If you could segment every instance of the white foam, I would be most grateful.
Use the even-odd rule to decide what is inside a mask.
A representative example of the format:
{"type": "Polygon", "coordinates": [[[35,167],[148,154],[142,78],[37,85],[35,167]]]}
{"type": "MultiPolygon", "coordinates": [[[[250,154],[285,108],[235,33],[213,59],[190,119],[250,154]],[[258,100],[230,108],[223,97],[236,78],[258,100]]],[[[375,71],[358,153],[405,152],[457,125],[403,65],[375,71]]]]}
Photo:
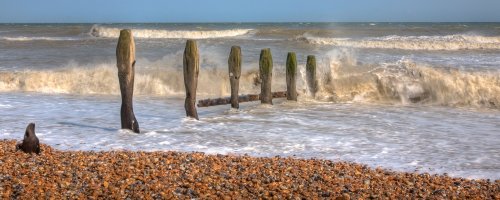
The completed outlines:
{"type": "Polygon", "coordinates": [[[500,108],[500,79],[499,73],[494,71],[482,72],[476,72],[457,70],[447,70],[434,65],[423,63],[418,63],[410,59],[403,58],[397,62],[374,65],[370,64],[359,64],[350,52],[341,52],[335,51],[329,54],[326,63],[318,66],[318,78],[320,89],[315,98],[344,102],[353,101],[399,103],[405,104],[416,103],[423,103],[453,106],[487,107],[494,108],[500,108]]]}
{"type": "Polygon", "coordinates": [[[44,41],[42,40],[49,41],[69,41],[80,40],[80,38],[70,37],[30,37],[21,36],[17,37],[0,37],[0,40],[15,41],[34,41],[39,40],[44,41]]]}
{"type": "Polygon", "coordinates": [[[11,108],[14,106],[7,104],[0,104],[0,108],[11,108]]]}
{"type": "Polygon", "coordinates": [[[393,35],[381,37],[362,38],[362,39],[326,37],[317,37],[306,35],[297,39],[313,44],[341,46],[343,47],[364,48],[395,49],[416,50],[451,50],[474,49],[500,49],[500,37],[494,37],[474,35],[457,35],[435,36],[401,36],[393,35]]]}
{"type": "MultiPolygon", "coordinates": [[[[151,29],[132,29],[134,37],[139,38],[167,39],[179,39],[183,38],[194,39],[220,38],[227,37],[232,37],[244,35],[249,33],[253,29],[240,29],[218,30],[173,30],[151,29]]],[[[97,37],[111,38],[115,38],[119,37],[120,31],[122,29],[116,28],[107,27],[99,26],[93,26],[90,32],[91,35],[97,37]]]]}
{"type": "Polygon", "coordinates": [[[172,143],[169,141],[163,141],[158,143],[160,145],[168,145],[172,143]]]}

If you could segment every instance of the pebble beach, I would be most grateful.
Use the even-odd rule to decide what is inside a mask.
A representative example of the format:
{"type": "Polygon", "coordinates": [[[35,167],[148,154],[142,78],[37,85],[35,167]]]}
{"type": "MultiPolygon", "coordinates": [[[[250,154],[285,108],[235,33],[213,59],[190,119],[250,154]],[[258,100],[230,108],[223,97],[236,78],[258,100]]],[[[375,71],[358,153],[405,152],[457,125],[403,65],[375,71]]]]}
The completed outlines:
{"type": "Polygon", "coordinates": [[[162,151],[153,152],[131,151],[63,151],[41,144],[41,155],[27,154],[15,150],[16,140],[0,140],[0,197],[4,199],[140,199],[500,199],[500,180],[472,180],[441,175],[395,172],[378,168],[374,169],[360,164],[317,159],[298,159],[290,157],[252,157],[244,155],[211,155],[194,152],[190,153],[162,151]]]}

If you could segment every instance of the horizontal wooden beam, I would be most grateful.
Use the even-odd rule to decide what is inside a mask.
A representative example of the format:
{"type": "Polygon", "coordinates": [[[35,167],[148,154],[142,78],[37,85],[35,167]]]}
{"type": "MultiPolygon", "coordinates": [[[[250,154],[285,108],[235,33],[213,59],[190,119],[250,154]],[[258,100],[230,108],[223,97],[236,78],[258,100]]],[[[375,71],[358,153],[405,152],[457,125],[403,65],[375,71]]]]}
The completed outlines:
{"type": "MultiPolygon", "coordinates": [[[[200,107],[207,107],[221,105],[231,104],[231,97],[222,97],[224,98],[208,99],[199,100],[197,106],[200,107]]],[[[245,95],[242,95],[238,96],[238,99],[239,103],[255,101],[259,101],[260,99],[260,95],[258,94],[249,94],[245,95]]],[[[278,92],[272,92],[272,98],[286,98],[287,96],[286,91],[282,91],[278,92]]]]}

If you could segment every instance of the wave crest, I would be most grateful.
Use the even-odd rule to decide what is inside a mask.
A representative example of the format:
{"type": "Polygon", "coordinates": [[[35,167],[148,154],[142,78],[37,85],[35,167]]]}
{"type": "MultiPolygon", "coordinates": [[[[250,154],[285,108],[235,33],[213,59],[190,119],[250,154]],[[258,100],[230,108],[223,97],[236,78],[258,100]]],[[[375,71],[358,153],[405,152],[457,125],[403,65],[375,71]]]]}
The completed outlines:
{"type": "MultiPolygon", "coordinates": [[[[33,92],[63,94],[71,94],[86,95],[90,94],[105,95],[119,95],[120,93],[116,64],[106,63],[89,66],[82,66],[75,63],[70,63],[66,68],[55,70],[32,70],[13,72],[8,71],[4,72],[0,72],[0,92],[33,92]]],[[[173,60],[168,57],[158,62],[152,62],[144,61],[136,66],[136,70],[134,88],[134,94],[138,95],[155,96],[179,96],[184,95],[184,87],[182,67],[182,63],[172,63],[167,67],[158,67],[154,65],[160,65],[164,66],[166,61],[173,60]]],[[[229,77],[226,70],[221,70],[210,68],[203,68],[200,73],[198,81],[199,97],[216,97],[230,95],[229,77]]],[[[257,73],[256,71],[242,73],[241,79],[242,85],[239,91],[255,93],[258,89],[253,83],[257,73]]],[[[173,56],[182,57],[182,54],[173,56]]],[[[210,65],[205,63],[205,67],[210,65]]]]}
{"type": "MultiPolygon", "coordinates": [[[[356,101],[361,102],[379,102],[395,104],[426,104],[450,106],[462,106],[500,108],[500,72],[472,72],[453,69],[446,69],[415,62],[407,59],[402,59],[396,63],[366,64],[358,62],[352,52],[347,50],[329,52],[324,59],[319,59],[317,71],[319,90],[316,96],[317,100],[340,102],[356,101]]],[[[11,72],[0,72],[0,92],[13,92],[20,91],[50,93],[120,95],[116,65],[110,63],[88,66],[70,65],[64,69],[11,72]]],[[[178,97],[184,95],[184,87],[182,67],[182,51],[155,62],[140,61],[136,69],[135,86],[134,93],[138,95],[159,96],[174,96],[178,97]]],[[[202,59],[198,83],[198,98],[230,96],[230,87],[227,69],[219,67],[226,65],[218,60],[218,55],[208,55],[202,59]]],[[[251,70],[242,72],[240,83],[240,94],[258,94],[260,90],[257,63],[246,64],[251,70]]],[[[275,65],[273,76],[273,91],[281,91],[286,90],[285,66],[275,65]]],[[[300,72],[297,81],[297,89],[300,94],[301,98],[308,98],[304,64],[299,66],[300,72]]]]}
{"type": "Polygon", "coordinates": [[[395,35],[382,37],[368,38],[357,39],[349,38],[335,38],[317,37],[305,35],[297,39],[313,44],[324,45],[331,45],[344,47],[363,48],[395,49],[414,50],[452,50],[475,49],[500,49],[500,37],[477,36],[471,35],[458,35],[436,36],[399,36],[395,35]]]}
{"type": "Polygon", "coordinates": [[[375,65],[358,63],[350,53],[342,52],[341,53],[335,52],[329,56],[328,62],[324,66],[318,70],[320,81],[320,98],[336,101],[391,102],[406,104],[415,103],[434,104],[448,106],[466,106],[479,107],[500,108],[500,72],[473,72],[463,71],[456,69],[445,69],[420,63],[416,63],[411,60],[403,59],[395,63],[386,63],[375,65]]]}
{"type": "Polygon", "coordinates": [[[71,41],[78,40],[81,38],[71,37],[28,37],[20,36],[18,37],[0,37],[0,40],[13,41],[21,41],[19,42],[26,41],[65,41],[71,41]]]}
{"type": "MultiPolygon", "coordinates": [[[[253,29],[241,29],[219,30],[172,30],[150,29],[133,29],[134,37],[139,38],[165,39],[202,39],[215,38],[232,37],[244,35],[249,33],[253,29]]],[[[91,28],[90,33],[93,37],[115,38],[119,37],[120,31],[121,29],[117,28],[105,27],[96,25],[91,28]]]]}

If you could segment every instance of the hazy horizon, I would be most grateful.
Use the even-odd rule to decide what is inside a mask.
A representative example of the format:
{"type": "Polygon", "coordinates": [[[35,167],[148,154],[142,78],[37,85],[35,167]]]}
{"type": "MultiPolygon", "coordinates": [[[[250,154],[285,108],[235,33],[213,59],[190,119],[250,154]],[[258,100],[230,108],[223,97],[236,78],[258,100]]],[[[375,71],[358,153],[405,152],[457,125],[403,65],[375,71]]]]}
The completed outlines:
{"type": "Polygon", "coordinates": [[[360,0],[347,2],[340,0],[315,0],[306,2],[295,0],[279,0],[268,2],[261,0],[240,2],[240,1],[219,0],[209,1],[170,1],[166,2],[154,0],[140,1],[120,1],[116,0],[104,1],[93,0],[83,1],[79,0],[75,1],[53,0],[45,1],[25,0],[13,1],[7,0],[0,2],[0,23],[262,23],[273,22],[277,23],[292,22],[418,22],[500,22],[500,14],[497,10],[500,6],[500,1],[488,0],[471,1],[463,0],[444,0],[437,2],[431,0],[413,1],[382,0],[376,2],[360,0]]]}
{"type": "Polygon", "coordinates": [[[477,21],[473,21],[439,22],[411,21],[407,22],[401,21],[396,21],[392,22],[388,21],[355,21],[351,22],[329,21],[314,21],[292,22],[293,21],[287,22],[268,22],[265,21],[261,22],[12,22],[14,23],[8,22],[0,22],[0,24],[286,24],[301,23],[326,24],[333,23],[346,24],[353,23],[351,24],[364,23],[376,23],[393,24],[404,23],[408,24],[412,24],[412,23],[416,24],[420,23],[425,24],[445,24],[449,23],[449,24],[472,23],[483,23],[490,24],[500,23],[500,22],[477,21]]]}

